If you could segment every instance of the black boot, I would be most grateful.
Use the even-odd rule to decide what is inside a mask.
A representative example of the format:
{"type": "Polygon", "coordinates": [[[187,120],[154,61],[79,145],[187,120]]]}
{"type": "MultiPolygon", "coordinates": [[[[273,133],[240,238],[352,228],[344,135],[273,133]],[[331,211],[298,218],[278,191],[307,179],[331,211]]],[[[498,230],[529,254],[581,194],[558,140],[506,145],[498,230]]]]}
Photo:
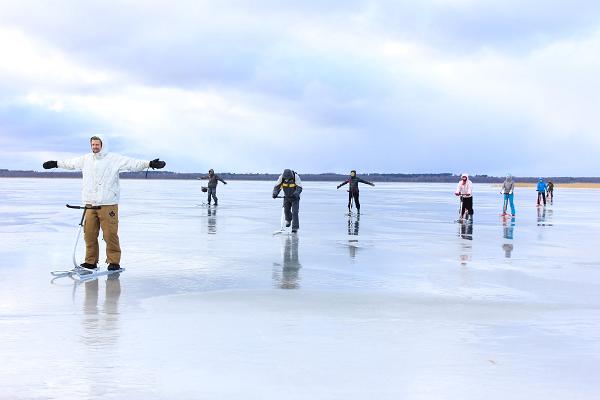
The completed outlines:
{"type": "Polygon", "coordinates": [[[85,263],[80,264],[80,267],[87,270],[92,270],[92,271],[97,269],[97,264],[93,264],[87,263],[83,262],[85,263]]]}
{"type": "Polygon", "coordinates": [[[111,263],[108,266],[108,271],[115,271],[121,269],[121,268],[119,264],[111,263]]]}

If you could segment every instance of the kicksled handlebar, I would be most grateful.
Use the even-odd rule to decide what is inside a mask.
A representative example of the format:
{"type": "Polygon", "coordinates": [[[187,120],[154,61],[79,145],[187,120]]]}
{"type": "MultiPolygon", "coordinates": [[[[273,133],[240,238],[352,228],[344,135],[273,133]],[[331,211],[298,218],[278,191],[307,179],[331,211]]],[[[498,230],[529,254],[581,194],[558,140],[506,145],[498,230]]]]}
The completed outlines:
{"type": "Polygon", "coordinates": [[[66,205],[67,208],[76,209],[91,209],[96,210],[101,209],[101,206],[75,206],[67,204],[66,205]]]}

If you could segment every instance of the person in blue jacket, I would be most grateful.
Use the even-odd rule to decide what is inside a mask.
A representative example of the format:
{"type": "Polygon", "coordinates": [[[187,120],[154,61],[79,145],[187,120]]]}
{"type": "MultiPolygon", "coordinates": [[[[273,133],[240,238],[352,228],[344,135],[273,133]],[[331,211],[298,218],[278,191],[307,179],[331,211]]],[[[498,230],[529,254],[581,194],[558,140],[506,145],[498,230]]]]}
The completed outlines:
{"type": "Polygon", "coordinates": [[[543,200],[543,203],[545,207],[546,205],[546,192],[547,186],[543,179],[544,178],[539,178],[537,185],[537,189],[536,189],[538,193],[537,201],[537,205],[540,206],[541,204],[541,200],[543,200]]]}

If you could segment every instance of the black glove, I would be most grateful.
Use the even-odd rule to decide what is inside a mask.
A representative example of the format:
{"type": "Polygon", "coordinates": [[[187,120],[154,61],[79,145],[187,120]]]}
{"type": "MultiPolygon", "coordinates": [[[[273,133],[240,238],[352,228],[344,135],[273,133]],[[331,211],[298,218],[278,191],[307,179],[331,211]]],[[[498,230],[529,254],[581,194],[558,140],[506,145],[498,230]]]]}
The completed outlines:
{"type": "Polygon", "coordinates": [[[149,162],[149,167],[153,169],[161,169],[165,167],[166,166],[166,162],[158,160],[160,159],[158,158],[155,159],[149,162]]]}
{"type": "Polygon", "coordinates": [[[279,194],[281,189],[277,188],[274,188],[272,195],[273,199],[277,198],[279,194]]]}
{"type": "Polygon", "coordinates": [[[337,189],[339,189],[341,186],[342,185],[337,185],[337,189]]]}
{"type": "Polygon", "coordinates": [[[58,168],[57,161],[47,161],[43,163],[43,168],[46,169],[58,168]]]}

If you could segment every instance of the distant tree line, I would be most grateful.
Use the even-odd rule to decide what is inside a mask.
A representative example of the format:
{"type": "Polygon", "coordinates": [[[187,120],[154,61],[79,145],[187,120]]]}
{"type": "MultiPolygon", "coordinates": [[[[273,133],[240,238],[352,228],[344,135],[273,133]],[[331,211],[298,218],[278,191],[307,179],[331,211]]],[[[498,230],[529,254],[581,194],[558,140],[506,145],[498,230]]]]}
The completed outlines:
{"type": "MultiPolygon", "coordinates": [[[[450,183],[458,182],[461,176],[450,173],[424,174],[378,173],[368,173],[359,175],[367,180],[377,182],[427,182],[450,183]]],[[[145,172],[123,172],[120,176],[124,179],[170,179],[193,180],[207,175],[203,173],[182,173],[166,171],[151,171],[145,172]]],[[[0,177],[29,178],[81,178],[81,172],[53,171],[46,172],[34,171],[24,171],[0,169],[0,177]]],[[[280,174],[262,173],[235,173],[223,172],[218,175],[225,180],[266,181],[276,181],[280,174]]],[[[344,181],[349,175],[333,173],[322,173],[318,174],[304,173],[298,171],[303,181],[344,181]]],[[[545,177],[546,180],[551,180],[556,183],[574,183],[578,182],[593,183],[600,183],[600,177],[545,177]]],[[[497,177],[485,175],[474,175],[469,178],[475,183],[500,183],[504,181],[504,177],[497,177]]],[[[513,177],[518,182],[536,182],[538,177],[513,177]]]]}

